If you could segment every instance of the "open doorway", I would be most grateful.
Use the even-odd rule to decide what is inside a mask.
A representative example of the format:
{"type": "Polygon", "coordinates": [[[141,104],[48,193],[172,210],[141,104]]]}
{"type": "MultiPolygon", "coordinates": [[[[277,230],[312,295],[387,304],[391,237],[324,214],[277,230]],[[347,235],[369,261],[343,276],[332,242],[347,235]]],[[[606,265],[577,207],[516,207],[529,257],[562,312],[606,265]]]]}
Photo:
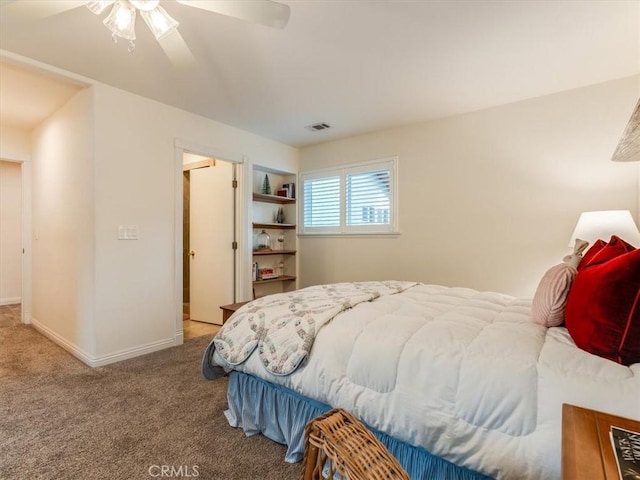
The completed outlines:
{"type": "Polygon", "coordinates": [[[182,231],[183,237],[182,258],[183,336],[185,341],[198,336],[215,334],[222,323],[221,305],[233,303],[235,297],[236,253],[234,246],[236,239],[235,225],[236,207],[234,182],[235,176],[235,164],[223,160],[210,158],[185,152],[183,156],[183,227],[182,231]]]}
{"type": "Polygon", "coordinates": [[[22,322],[23,280],[23,200],[22,162],[0,160],[0,326],[13,326],[22,322]]]}

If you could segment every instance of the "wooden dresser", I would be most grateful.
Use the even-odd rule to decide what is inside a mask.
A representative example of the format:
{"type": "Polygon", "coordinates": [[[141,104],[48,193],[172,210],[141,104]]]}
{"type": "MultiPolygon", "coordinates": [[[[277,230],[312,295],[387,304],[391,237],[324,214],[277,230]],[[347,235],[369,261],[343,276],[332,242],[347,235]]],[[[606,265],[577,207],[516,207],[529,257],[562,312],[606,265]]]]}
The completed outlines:
{"type": "Polygon", "coordinates": [[[609,434],[610,426],[615,426],[634,431],[640,431],[640,421],[625,418],[563,403],[562,420],[562,480],[618,480],[619,476],[609,434]]]}

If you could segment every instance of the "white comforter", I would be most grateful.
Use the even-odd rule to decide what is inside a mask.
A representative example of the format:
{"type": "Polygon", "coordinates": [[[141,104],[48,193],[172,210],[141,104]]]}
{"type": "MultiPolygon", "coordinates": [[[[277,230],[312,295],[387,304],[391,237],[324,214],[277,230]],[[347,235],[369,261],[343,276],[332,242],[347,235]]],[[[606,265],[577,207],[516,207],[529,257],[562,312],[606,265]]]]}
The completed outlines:
{"type": "Polygon", "coordinates": [[[345,408],[373,427],[455,463],[499,479],[551,479],[560,477],[561,439],[561,404],[570,403],[636,419],[640,418],[640,363],[626,367],[579,350],[564,328],[546,328],[529,321],[531,300],[467,289],[418,284],[403,292],[360,304],[338,315],[319,331],[306,363],[289,376],[276,376],[266,371],[257,354],[235,368],[289,388],[332,406],[345,408]]]}

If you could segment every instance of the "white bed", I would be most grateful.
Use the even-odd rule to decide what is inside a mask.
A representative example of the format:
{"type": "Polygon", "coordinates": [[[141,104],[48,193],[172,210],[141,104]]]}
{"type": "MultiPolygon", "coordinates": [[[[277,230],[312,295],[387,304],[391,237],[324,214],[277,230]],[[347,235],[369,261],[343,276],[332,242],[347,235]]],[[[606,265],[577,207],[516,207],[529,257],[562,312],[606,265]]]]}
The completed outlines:
{"type": "MultiPolygon", "coordinates": [[[[547,328],[531,321],[531,300],[495,293],[422,284],[407,284],[397,293],[383,294],[372,300],[346,306],[330,320],[314,322],[317,332],[309,355],[298,359],[299,365],[290,374],[272,373],[265,368],[264,354],[280,344],[287,349],[287,334],[305,339],[299,327],[271,329],[273,342],[264,341],[264,322],[256,330],[257,343],[244,349],[248,356],[232,366],[218,350],[212,358],[227,370],[234,369],[287,388],[309,399],[349,410],[368,425],[410,445],[421,447],[431,454],[468,469],[497,479],[551,479],[560,477],[562,403],[569,403],[636,419],[640,418],[640,364],[624,366],[590,354],[577,348],[564,327],[547,328]]],[[[302,290],[291,294],[280,294],[245,306],[230,319],[218,336],[219,340],[261,311],[260,306],[279,300],[281,308],[298,309],[302,290]]]]}

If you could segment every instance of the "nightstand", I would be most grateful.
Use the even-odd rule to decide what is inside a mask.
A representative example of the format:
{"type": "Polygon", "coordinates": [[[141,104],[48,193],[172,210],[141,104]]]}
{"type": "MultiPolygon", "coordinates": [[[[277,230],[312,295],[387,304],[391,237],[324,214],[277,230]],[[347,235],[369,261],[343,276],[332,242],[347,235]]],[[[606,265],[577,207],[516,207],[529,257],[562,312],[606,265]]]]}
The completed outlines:
{"type": "Polygon", "coordinates": [[[241,302],[220,306],[222,310],[223,316],[222,320],[223,324],[225,323],[234,312],[247,303],[248,303],[246,300],[245,302],[241,302]]]}
{"type": "Polygon", "coordinates": [[[640,421],[630,419],[567,404],[563,404],[562,417],[562,480],[586,479],[593,480],[618,480],[619,476],[609,434],[610,426],[615,426],[634,431],[640,431],[640,421]]]}

